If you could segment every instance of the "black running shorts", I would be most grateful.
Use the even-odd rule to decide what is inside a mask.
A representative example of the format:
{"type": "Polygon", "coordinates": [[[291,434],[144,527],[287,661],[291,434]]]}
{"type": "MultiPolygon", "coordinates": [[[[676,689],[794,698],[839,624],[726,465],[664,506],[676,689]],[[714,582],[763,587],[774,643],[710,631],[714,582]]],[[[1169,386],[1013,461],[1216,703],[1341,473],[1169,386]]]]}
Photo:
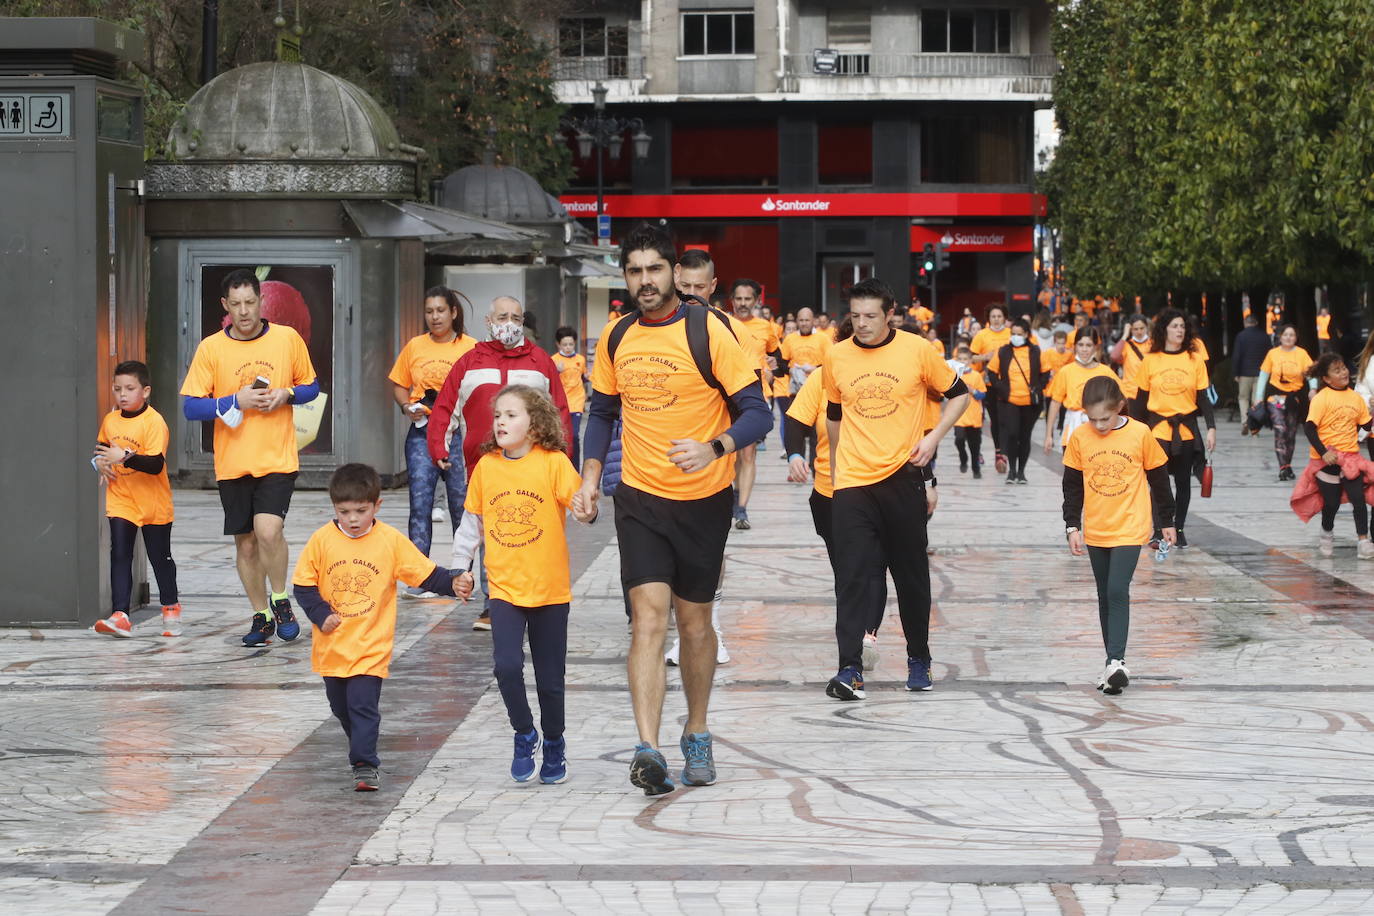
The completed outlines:
{"type": "Polygon", "coordinates": [[[710,603],[716,593],[732,518],[733,497],[729,485],[710,497],[694,500],[672,500],[638,490],[621,482],[614,496],[615,522],[621,560],[621,580],[627,589],[650,582],[667,582],[676,596],[693,603],[710,603]]]}
{"type": "Polygon", "coordinates": [[[288,511],[297,476],[296,472],[286,473],[272,473],[259,477],[248,476],[218,481],[218,489],[224,513],[224,535],[248,534],[253,530],[253,516],[260,514],[276,515],[284,519],[288,511]]]}

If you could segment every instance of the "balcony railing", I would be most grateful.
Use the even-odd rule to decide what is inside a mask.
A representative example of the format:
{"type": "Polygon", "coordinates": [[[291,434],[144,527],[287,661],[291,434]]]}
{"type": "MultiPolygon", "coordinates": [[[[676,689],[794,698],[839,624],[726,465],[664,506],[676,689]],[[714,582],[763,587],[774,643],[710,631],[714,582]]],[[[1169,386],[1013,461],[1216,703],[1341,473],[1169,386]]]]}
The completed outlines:
{"type": "Polygon", "coordinates": [[[643,79],[645,74],[645,62],[643,56],[637,55],[589,57],[558,57],[553,60],[553,79],[560,81],[588,81],[622,79],[643,79]]]}
{"type": "Polygon", "coordinates": [[[789,78],[829,78],[842,80],[855,77],[870,78],[983,77],[1054,76],[1059,65],[1053,55],[970,54],[948,53],[872,54],[860,52],[840,52],[834,60],[833,70],[827,72],[817,70],[815,53],[786,55],[786,73],[789,78]]]}

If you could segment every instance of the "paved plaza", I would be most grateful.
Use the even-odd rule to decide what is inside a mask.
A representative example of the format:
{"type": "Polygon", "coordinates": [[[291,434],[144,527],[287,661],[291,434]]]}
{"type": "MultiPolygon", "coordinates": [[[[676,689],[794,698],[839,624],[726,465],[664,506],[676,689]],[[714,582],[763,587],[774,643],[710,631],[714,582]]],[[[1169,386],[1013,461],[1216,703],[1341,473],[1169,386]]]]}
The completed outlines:
{"type": "MultiPolygon", "coordinates": [[[[252,651],[238,642],[248,620],[214,493],[178,491],[174,543],[188,625],[185,639],[160,639],[146,609],[135,638],[123,642],[73,630],[0,630],[0,766],[0,910],[14,914],[132,913],[372,914],[377,913],[1368,913],[1374,910],[1374,562],[1356,560],[1350,515],[1340,517],[1335,558],[1316,556],[1316,522],[1303,527],[1289,511],[1268,436],[1241,440],[1236,423],[1221,423],[1215,498],[1195,501],[1186,532],[1194,546],[1159,564],[1143,557],[1133,591],[1132,686],[1118,698],[1094,690],[1103,655],[1089,563],[1064,549],[1056,462],[1032,461],[1024,488],[958,475],[950,442],[940,456],[940,505],[932,526],[934,692],[909,695],[894,598],[865,702],[837,703],[822,692],[835,667],[831,576],[800,485],[786,485],[775,434],[762,454],[750,530],[730,537],[723,620],[732,661],[718,670],[712,717],[720,782],[648,799],[626,781],[634,735],[623,662],[628,643],[611,518],[573,530],[574,591],[568,694],[570,781],[557,787],[510,782],[511,734],[491,674],[489,635],[469,630],[474,610],[443,600],[401,602],[396,663],[382,696],[382,791],[353,793],[342,736],[309,665],[309,637],[252,651]]],[[[331,514],[324,493],[298,493],[286,530],[294,550],[331,514]]],[[[674,769],[685,706],[672,671],[663,746],[674,769]]],[[[406,494],[387,492],[381,517],[404,529],[406,494]]],[[[447,560],[446,529],[434,556],[447,560]]]]}

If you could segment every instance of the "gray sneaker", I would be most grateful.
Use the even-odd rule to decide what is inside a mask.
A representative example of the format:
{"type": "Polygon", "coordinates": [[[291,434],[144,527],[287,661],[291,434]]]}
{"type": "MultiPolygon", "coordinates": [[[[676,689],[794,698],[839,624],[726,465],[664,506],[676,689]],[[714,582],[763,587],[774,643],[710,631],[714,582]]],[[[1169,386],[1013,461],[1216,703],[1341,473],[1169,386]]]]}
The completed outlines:
{"type": "Polygon", "coordinates": [[[655,796],[673,791],[675,787],[668,774],[666,761],[661,753],[646,743],[641,743],[636,746],[630,769],[630,780],[632,784],[642,789],[646,796],[655,796]]]}
{"type": "Polygon", "coordinates": [[[684,734],[680,741],[680,747],[684,757],[685,764],[681,774],[681,780],[685,785],[700,786],[711,785],[716,779],[716,772],[713,761],[712,738],[709,732],[693,734],[684,734]]]}
{"type": "Polygon", "coordinates": [[[352,767],[352,778],[355,790],[360,792],[379,790],[379,773],[377,768],[363,764],[359,764],[352,767]]]}

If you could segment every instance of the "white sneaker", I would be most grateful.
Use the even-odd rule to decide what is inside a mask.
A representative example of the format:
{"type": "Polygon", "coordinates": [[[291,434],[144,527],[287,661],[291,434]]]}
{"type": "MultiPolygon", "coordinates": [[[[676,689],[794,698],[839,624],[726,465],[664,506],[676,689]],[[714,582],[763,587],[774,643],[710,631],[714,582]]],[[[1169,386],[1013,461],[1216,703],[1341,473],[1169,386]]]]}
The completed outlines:
{"type": "Polygon", "coordinates": [[[721,632],[718,629],[715,631],[717,640],[717,648],[716,661],[718,665],[728,664],[730,661],[730,656],[725,646],[721,632]]]}
{"type": "MultiPolygon", "coordinates": [[[[1318,548],[1318,552],[1321,557],[1330,557],[1333,555],[1334,541],[1334,537],[1332,533],[1323,532],[1319,535],[1318,548]]],[[[1361,541],[1360,544],[1367,544],[1367,541],[1361,541]]]]}
{"type": "Polygon", "coordinates": [[[431,516],[432,522],[439,523],[447,520],[447,516],[445,511],[441,506],[436,506],[432,509],[431,516]]]}
{"type": "Polygon", "coordinates": [[[862,649],[862,660],[863,670],[866,674],[875,670],[878,665],[879,657],[876,633],[864,633],[862,649]]]}
{"type": "Polygon", "coordinates": [[[1367,539],[1358,540],[1357,547],[1357,556],[1361,559],[1369,559],[1374,558],[1374,543],[1367,539]]]}
{"type": "MultiPolygon", "coordinates": [[[[680,662],[680,640],[677,640],[665,654],[665,664],[670,667],[678,667],[680,662]]],[[[716,661],[719,666],[730,662],[730,656],[719,633],[717,633],[717,640],[718,644],[716,656],[716,661]]]]}
{"type": "Polygon", "coordinates": [[[1105,695],[1119,695],[1129,683],[1129,672],[1122,659],[1114,659],[1108,661],[1098,687],[1105,695]]]}
{"type": "Polygon", "coordinates": [[[680,640],[677,640],[665,654],[665,664],[670,667],[675,667],[679,666],[680,645],[680,640]]]}
{"type": "Polygon", "coordinates": [[[411,599],[431,599],[440,597],[438,594],[418,587],[407,586],[399,592],[400,597],[411,599]]]}

